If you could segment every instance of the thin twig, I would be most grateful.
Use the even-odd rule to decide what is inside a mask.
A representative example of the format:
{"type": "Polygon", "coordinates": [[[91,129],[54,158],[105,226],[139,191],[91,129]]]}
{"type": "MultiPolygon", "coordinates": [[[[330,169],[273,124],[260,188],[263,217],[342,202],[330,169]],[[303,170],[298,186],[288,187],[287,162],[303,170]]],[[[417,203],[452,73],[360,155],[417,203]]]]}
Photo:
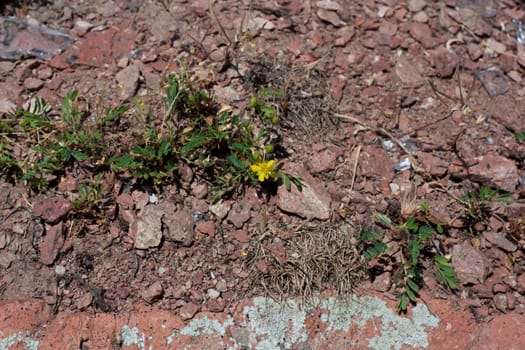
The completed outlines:
{"type": "Polygon", "coordinates": [[[465,205],[469,204],[465,201],[456,196],[448,189],[442,184],[436,181],[434,181],[428,184],[435,184],[438,186],[446,193],[452,198],[458,202],[465,205]]]}
{"type": "Polygon", "coordinates": [[[210,15],[214,21],[220,34],[225,38],[228,43],[228,47],[232,46],[233,44],[232,40],[230,38],[227,34],[215,13],[213,9],[213,0],[209,0],[208,7],[210,15]]]}
{"type": "Polygon", "coordinates": [[[350,191],[350,195],[353,191],[353,188],[355,183],[357,168],[360,156],[361,146],[362,145],[358,145],[356,153],[356,158],[354,164],[352,176],[350,191]]]}

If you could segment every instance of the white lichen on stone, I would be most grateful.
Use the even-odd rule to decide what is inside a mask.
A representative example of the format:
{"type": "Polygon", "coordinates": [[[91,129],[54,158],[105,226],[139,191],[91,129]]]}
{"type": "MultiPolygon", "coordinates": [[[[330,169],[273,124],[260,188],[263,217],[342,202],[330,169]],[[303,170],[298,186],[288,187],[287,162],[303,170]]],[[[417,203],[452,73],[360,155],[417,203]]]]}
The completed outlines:
{"type": "MultiPolygon", "coordinates": [[[[425,305],[420,304],[412,309],[412,318],[402,317],[391,310],[383,300],[373,297],[353,297],[350,301],[342,301],[332,297],[321,301],[321,321],[327,323],[326,332],[320,336],[326,340],[330,339],[331,333],[339,331],[347,332],[353,324],[360,328],[373,324],[376,328],[376,334],[380,334],[369,339],[368,348],[373,349],[400,349],[405,346],[428,348],[428,335],[425,331],[425,327],[437,327],[440,321],[437,317],[433,316],[425,305]]],[[[305,325],[306,316],[314,307],[307,306],[302,309],[292,300],[282,305],[269,298],[258,297],[253,300],[253,306],[245,306],[243,312],[245,320],[241,325],[248,335],[242,344],[237,343],[237,339],[231,338],[234,344],[229,350],[237,350],[248,345],[253,349],[261,350],[290,349],[299,344],[308,342],[308,331],[305,325]]],[[[224,323],[204,316],[190,321],[188,325],[180,329],[173,329],[170,335],[165,339],[168,346],[174,344],[178,335],[187,335],[198,338],[211,335],[225,336],[227,328],[234,325],[234,320],[230,316],[224,323]]],[[[144,336],[138,338],[138,329],[127,329],[127,333],[130,340],[125,345],[136,344],[143,348],[144,336]]],[[[316,343],[319,338],[315,337],[309,341],[316,343]]],[[[222,341],[218,346],[223,346],[222,341]]]]}
{"type": "Polygon", "coordinates": [[[269,298],[258,297],[254,299],[253,306],[245,306],[243,313],[248,317],[249,321],[243,325],[257,336],[258,344],[255,349],[262,350],[283,348],[288,350],[296,343],[307,340],[307,333],[304,324],[306,317],[306,310],[300,310],[295,301],[290,301],[284,305],[281,305],[269,298]]]}
{"type": "Polygon", "coordinates": [[[336,330],[345,331],[349,329],[351,322],[357,324],[360,328],[364,327],[369,320],[377,319],[376,324],[380,323],[380,331],[381,335],[373,337],[369,340],[369,348],[374,349],[401,349],[403,345],[408,345],[414,347],[420,347],[424,348],[428,347],[428,335],[425,331],[425,327],[437,327],[440,321],[437,317],[433,316],[425,305],[420,304],[412,309],[413,317],[411,319],[397,315],[388,307],[384,301],[374,297],[370,297],[358,298],[354,297],[350,303],[346,303],[330,298],[323,301],[322,307],[327,309],[328,313],[322,316],[321,321],[328,322],[326,338],[328,337],[331,331],[336,330]]]}
{"type": "Polygon", "coordinates": [[[31,333],[28,331],[25,335],[20,331],[0,340],[0,350],[9,350],[13,346],[17,344],[24,344],[24,350],[38,350],[39,344],[38,340],[31,339],[31,333]]]}
{"type": "Polygon", "coordinates": [[[122,344],[125,345],[137,345],[137,347],[141,349],[145,349],[145,336],[143,332],[139,337],[139,329],[136,327],[131,328],[127,325],[124,325],[121,330],[120,335],[122,339],[122,344]]]}
{"type": "Polygon", "coordinates": [[[227,327],[233,325],[233,320],[230,316],[224,323],[220,323],[219,321],[210,319],[205,315],[203,317],[196,319],[191,320],[189,324],[180,330],[180,334],[184,335],[188,335],[196,337],[200,336],[204,334],[208,335],[212,335],[216,334],[222,337],[225,335],[227,327]]]}
{"type": "MultiPolygon", "coordinates": [[[[360,310],[363,305],[361,300],[356,297],[352,297],[351,301],[347,302],[342,301],[336,298],[329,298],[322,301],[321,305],[321,309],[325,309],[329,312],[326,314],[322,314],[320,318],[323,323],[328,323],[327,328],[328,333],[334,330],[337,331],[345,331],[349,329],[351,323],[356,322],[360,328],[366,324],[366,320],[363,320],[360,316],[360,310]]],[[[377,310],[370,310],[370,313],[375,314],[377,310]]]]}
{"type": "Polygon", "coordinates": [[[171,334],[166,337],[166,341],[167,345],[171,345],[175,339],[176,336],[180,333],[179,329],[174,328],[173,330],[172,328],[171,334]]]}

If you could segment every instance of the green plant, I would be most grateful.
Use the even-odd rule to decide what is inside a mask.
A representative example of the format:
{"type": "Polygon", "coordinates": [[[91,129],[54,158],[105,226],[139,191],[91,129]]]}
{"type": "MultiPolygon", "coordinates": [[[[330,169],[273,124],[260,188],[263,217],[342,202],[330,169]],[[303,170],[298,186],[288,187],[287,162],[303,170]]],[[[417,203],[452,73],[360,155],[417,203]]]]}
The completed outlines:
{"type": "Polygon", "coordinates": [[[53,124],[48,115],[51,108],[44,99],[40,97],[36,97],[35,99],[31,100],[26,109],[20,108],[16,108],[12,115],[12,120],[18,121],[19,127],[11,128],[11,131],[20,131],[20,129],[25,132],[32,134],[43,132],[49,132],[53,124]]]}
{"type": "Polygon", "coordinates": [[[196,89],[190,84],[188,77],[183,74],[172,74],[168,76],[168,81],[165,90],[166,95],[164,104],[165,108],[165,114],[163,123],[165,123],[171,118],[177,120],[187,117],[193,120],[198,120],[203,118],[208,115],[213,108],[213,102],[206,92],[207,91],[196,89]]]}
{"type": "MultiPolygon", "coordinates": [[[[258,118],[247,118],[233,114],[228,105],[220,109],[207,92],[185,74],[173,74],[168,77],[161,103],[163,110],[160,118],[155,118],[155,108],[138,100],[134,109],[130,111],[126,106],[107,108],[99,113],[91,113],[83,107],[83,101],[75,90],[64,97],[59,117],[49,117],[50,106],[42,99],[35,99],[27,110],[16,109],[11,118],[0,119],[0,128],[5,141],[0,142],[0,169],[5,172],[12,171],[35,189],[42,191],[48,187],[50,181],[55,181],[71,167],[103,171],[108,169],[121,174],[127,174],[130,178],[158,185],[177,180],[176,172],[182,163],[190,166],[196,176],[211,185],[210,198],[214,202],[226,195],[230,195],[247,185],[261,187],[283,185],[289,188],[293,183],[300,187],[300,179],[289,175],[282,171],[283,163],[278,161],[274,152],[275,141],[269,143],[268,124],[276,125],[278,121],[277,109],[263,99],[284,99],[283,93],[271,90],[261,90],[251,106],[258,118]],[[20,148],[28,150],[24,156],[13,157],[13,140],[20,141],[20,148]],[[260,174],[254,168],[269,164],[269,172],[260,180],[260,174]],[[126,114],[131,118],[120,118],[126,114]],[[128,130],[124,135],[117,133],[128,130]],[[108,147],[118,144],[122,147],[108,147]]],[[[80,197],[76,205],[84,207],[88,195],[86,186],[82,185],[79,189],[80,197]]]]}
{"type": "Polygon", "coordinates": [[[10,148],[7,141],[0,142],[0,172],[4,174],[15,172],[15,173],[19,171],[19,167],[17,162],[12,155],[10,148]]]}
{"type": "Polygon", "coordinates": [[[274,166],[275,160],[272,159],[272,149],[263,143],[267,132],[265,128],[261,128],[255,134],[253,125],[244,121],[239,117],[231,114],[230,110],[219,111],[218,116],[209,120],[199,128],[192,129],[188,133],[188,140],[180,150],[181,156],[189,163],[201,168],[213,187],[209,197],[214,203],[227,194],[231,193],[240,187],[246,184],[257,186],[276,180],[281,181],[289,188],[291,182],[299,185],[300,180],[281,171],[283,163],[274,166]],[[257,172],[253,168],[269,162],[270,166],[266,177],[261,182],[257,172]]]}
{"type": "Polygon", "coordinates": [[[83,164],[92,168],[104,163],[107,147],[104,139],[105,135],[110,134],[108,127],[127,111],[127,107],[121,106],[106,109],[105,114],[97,115],[88,113],[79,107],[78,93],[74,91],[64,97],[59,118],[51,118],[49,114],[52,108],[41,98],[36,98],[30,101],[29,105],[26,109],[18,108],[14,110],[10,117],[0,120],[0,126],[3,136],[8,137],[9,144],[5,143],[0,145],[0,164],[5,172],[8,168],[15,171],[20,180],[28,182],[34,189],[45,190],[48,186],[48,179],[65,172],[66,168],[74,163],[83,164]],[[29,149],[24,155],[13,156],[10,145],[16,141],[21,149],[29,149]]]}
{"type": "Polygon", "coordinates": [[[85,213],[86,214],[92,212],[103,196],[103,187],[102,182],[103,174],[98,174],[92,182],[88,183],[83,183],[78,186],[78,197],[72,201],[73,208],[77,210],[77,212],[85,213]]]}
{"type": "Polygon", "coordinates": [[[269,89],[262,89],[257,92],[257,96],[251,97],[249,105],[253,113],[259,117],[265,124],[271,124],[276,125],[280,123],[280,119],[278,115],[278,109],[266,101],[265,98],[271,98],[279,100],[283,103],[287,95],[285,93],[280,91],[269,89]]]}
{"type": "Polygon", "coordinates": [[[105,153],[104,143],[102,142],[105,123],[117,118],[124,110],[123,108],[107,109],[107,115],[102,118],[90,116],[79,108],[77,101],[78,93],[74,91],[64,97],[61,108],[60,120],[50,120],[41,113],[43,102],[36,103],[40,113],[23,111],[20,125],[26,133],[36,134],[34,141],[28,143],[33,153],[30,159],[25,160],[22,165],[23,173],[21,179],[30,182],[36,189],[43,190],[48,186],[44,178],[46,174],[59,174],[64,172],[65,168],[76,162],[80,163],[90,160],[92,164],[101,161],[105,153]]]}
{"type": "Polygon", "coordinates": [[[464,204],[464,211],[468,218],[477,222],[480,221],[486,221],[490,215],[490,203],[496,201],[505,204],[511,204],[511,194],[503,193],[489,187],[481,186],[477,191],[473,191],[465,194],[459,198],[460,202],[464,204]]]}
{"type": "Polygon", "coordinates": [[[385,237],[378,227],[361,232],[358,240],[365,243],[364,256],[368,262],[376,257],[384,255],[388,256],[396,261],[397,271],[395,278],[398,283],[399,288],[397,308],[399,312],[405,312],[410,302],[416,303],[422,281],[423,259],[429,254],[433,255],[437,281],[453,289],[457,287],[456,275],[448,260],[438,252],[432,251],[434,236],[443,234],[443,226],[431,220],[428,214],[428,205],[421,205],[417,213],[396,224],[387,216],[379,213],[374,215],[380,226],[390,230],[393,238],[392,242],[385,242],[385,237]],[[397,242],[397,249],[391,249],[388,243],[397,242]]]}
{"type": "Polygon", "coordinates": [[[525,141],[525,130],[519,133],[518,132],[514,134],[517,140],[524,141],[525,141]]]}
{"type": "Polygon", "coordinates": [[[130,152],[122,155],[114,156],[109,158],[108,163],[113,170],[118,171],[127,171],[132,175],[144,180],[152,180],[154,184],[159,184],[167,178],[173,177],[175,169],[177,171],[177,160],[178,155],[174,143],[174,139],[175,135],[173,131],[164,136],[153,128],[149,128],[145,133],[141,142],[139,145],[132,146],[130,152]]]}
{"type": "MultiPolygon", "coordinates": [[[[251,120],[246,120],[234,114],[228,106],[219,109],[205,91],[191,84],[185,74],[174,74],[169,76],[165,91],[163,122],[156,126],[152,126],[144,133],[137,136],[136,144],[127,151],[112,156],[109,160],[110,167],[117,171],[124,171],[143,180],[152,180],[154,184],[161,185],[165,180],[175,178],[175,171],[181,163],[186,163],[191,167],[195,174],[203,178],[211,185],[210,200],[213,202],[240,189],[245,185],[257,186],[264,185],[259,182],[255,173],[251,170],[251,166],[273,161],[273,144],[266,144],[267,128],[263,126],[257,129],[251,120]]],[[[288,187],[293,183],[299,184],[299,179],[288,175],[281,171],[282,163],[275,166],[275,180],[280,181],[288,187]]],[[[258,103],[251,107],[256,109],[257,113],[264,113],[263,121],[274,121],[275,112],[258,103]]]]}

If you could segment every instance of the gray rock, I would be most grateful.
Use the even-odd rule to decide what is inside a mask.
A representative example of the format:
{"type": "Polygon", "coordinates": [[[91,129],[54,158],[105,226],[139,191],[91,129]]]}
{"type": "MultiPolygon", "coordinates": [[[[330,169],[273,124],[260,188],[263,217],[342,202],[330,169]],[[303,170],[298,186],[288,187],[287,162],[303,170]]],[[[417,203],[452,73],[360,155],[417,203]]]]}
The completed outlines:
{"type": "Polygon", "coordinates": [[[373,283],[372,284],[372,288],[377,291],[382,292],[384,292],[390,289],[392,282],[392,277],[391,273],[387,271],[376,277],[373,283]]]}
{"type": "Polygon", "coordinates": [[[491,264],[488,258],[479,250],[471,246],[468,242],[464,242],[464,243],[456,245],[452,248],[452,256],[451,263],[454,268],[460,283],[465,284],[471,284],[484,283],[485,280],[490,271],[491,264]]]}
{"type": "Polygon", "coordinates": [[[241,98],[239,94],[234,88],[230,86],[222,87],[218,85],[214,87],[214,95],[218,100],[219,101],[225,101],[223,102],[229,101],[230,103],[233,101],[239,101],[241,98]]]}
{"type": "Polygon", "coordinates": [[[225,201],[221,200],[220,201],[214,204],[209,206],[209,210],[220,220],[224,219],[228,214],[231,209],[232,205],[233,204],[229,201],[225,201]]]}
{"type": "Polygon", "coordinates": [[[43,80],[35,78],[30,77],[24,80],[24,86],[27,90],[32,91],[38,90],[42,88],[43,87],[45,83],[43,80]]]}
{"type": "Polygon", "coordinates": [[[409,0],[408,3],[408,9],[412,12],[417,12],[421,11],[427,4],[427,1],[423,0],[409,0]]]}
{"type": "Polygon", "coordinates": [[[302,179],[302,184],[300,189],[296,186],[292,184],[289,191],[283,186],[279,186],[277,193],[277,206],[282,210],[289,213],[295,214],[301,217],[310,219],[329,220],[331,212],[330,206],[331,202],[330,195],[318,180],[314,179],[304,168],[291,165],[288,171],[302,179]]]}
{"type": "Polygon", "coordinates": [[[58,197],[50,198],[41,198],[34,203],[33,207],[33,211],[32,215],[35,217],[38,217],[44,221],[51,224],[55,223],[63,219],[69,212],[72,208],[71,202],[62,197],[58,197]]]}
{"type": "Polygon", "coordinates": [[[116,74],[116,78],[119,85],[121,89],[121,99],[126,100],[134,96],[138,88],[140,76],[140,69],[137,64],[133,64],[121,70],[121,71],[116,74]]]}
{"type": "Polygon", "coordinates": [[[221,293],[218,291],[212,288],[211,288],[207,290],[207,294],[208,298],[213,299],[217,299],[220,295],[221,293]]]}
{"type": "Polygon", "coordinates": [[[90,306],[93,300],[93,297],[91,293],[83,293],[83,295],[79,297],[77,301],[76,302],[76,306],[78,310],[84,310],[90,306]]]}
{"type": "Polygon", "coordinates": [[[136,249],[146,249],[156,247],[160,244],[162,237],[162,224],[161,220],[164,213],[154,206],[146,206],[141,214],[135,219],[130,228],[130,235],[135,238],[134,245],[136,249]]]}
{"type": "Polygon", "coordinates": [[[337,158],[343,154],[343,150],[337,147],[329,147],[325,149],[312,155],[310,163],[311,165],[311,171],[314,173],[320,173],[326,171],[330,171],[336,168],[336,162],[337,158]]]}
{"type": "Polygon", "coordinates": [[[200,306],[190,302],[186,304],[180,308],[179,313],[180,317],[184,320],[188,320],[192,318],[199,311],[200,307],[200,306]]]}
{"type": "Polygon", "coordinates": [[[204,199],[208,194],[208,187],[206,183],[202,183],[194,182],[191,185],[191,189],[194,196],[199,199],[204,199]]]}
{"type": "Polygon", "coordinates": [[[507,312],[508,303],[508,299],[506,294],[496,294],[493,298],[494,304],[496,308],[497,309],[502,312],[505,313],[507,312]]]}
{"type": "Polygon", "coordinates": [[[436,74],[439,78],[450,78],[455,71],[457,65],[458,59],[455,54],[454,54],[443,47],[440,47],[432,52],[431,55],[436,74]]]}
{"type": "Polygon", "coordinates": [[[89,31],[90,29],[94,27],[94,25],[89,22],[80,19],[75,22],[74,29],[76,30],[82,35],[89,31]]]}
{"type": "Polygon", "coordinates": [[[508,252],[513,252],[517,250],[517,246],[505,237],[502,233],[498,232],[483,232],[483,237],[488,241],[498,247],[508,252]]]}
{"type": "Polygon", "coordinates": [[[477,162],[472,162],[473,166],[469,170],[470,174],[475,181],[478,181],[485,185],[495,187],[508,192],[513,192],[520,180],[517,167],[515,162],[502,156],[490,154],[476,158],[477,162]]]}
{"type": "Polygon", "coordinates": [[[322,21],[327,22],[331,24],[336,27],[341,27],[347,24],[343,21],[342,21],[338,14],[336,12],[327,10],[320,9],[317,11],[317,15],[322,21]]]}
{"type": "Polygon", "coordinates": [[[516,287],[519,293],[524,294],[525,294],[525,273],[521,273],[518,277],[517,280],[516,287]]]}
{"type": "Polygon", "coordinates": [[[164,216],[162,220],[164,224],[165,228],[165,236],[167,240],[176,242],[180,243],[184,246],[188,246],[192,244],[194,239],[194,220],[192,215],[190,211],[184,210],[177,211],[171,210],[168,211],[164,210],[164,216]]]}
{"type": "Polygon", "coordinates": [[[492,97],[504,94],[509,90],[509,85],[505,76],[505,75],[498,66],[490,66],[490,67],[478,70],[476,73],[476,76],[481,82],[488,94],[492,97]]]}
{"type": "Polygon", "coordinates": [[[343,10],[341,6],[337,1],[329,0],[322,0],[316,2],[316,6],[320,9],[326,10],[337,11],[341,11],[343,10]]]}
{"type": "Polygon", "coordinates": [[[52,226],[46,225],[45,235],[39,245],[40,262],[48,266],[53,264],[57,257],[60,251],[64,244],[65,237],[64,236],[64,230],[63,223],[59,222],[58,224],[52,226]]]}
{"type": "Polygon", "coordinates": [[[147,303],[151,303],[161,297],[163,293],[163,289],[162,285],[160,281],[159,281],[152,284],[151,285],[141,292],[141,296],[147,303]]]}
{"type": "Polygon", "coordinates": [[[16,108],[16,104],[6,99],[4,99],[0,98],[0,113],[4,113],[6,114],[11,112],[15,110],[16,108]]]}
{"type": "Polygon", "coordinates": [[[400,55],[397,59],[395,67],[395,73],[398,78],[404,83],[410,85],[420,85],[425,82],[425,80],[421,73],[424,70],[418,65],[410,58],[406,55],[400,55]]]}
{"type": "Polygon", "coordinates": [[[245,200],[241,200],[241,201],[235,204],[229,212],[227,220],[233,224],[237,228],[242,228],[243,224],[249,220],[251,216],[251,210],[252,206],[250,202],[245,200]]]}
{"type": "Polygon", "coordinates": [[[105,1],[107,2],[103,2],[103,5],[98,7],[98,11],[102,16],[107,17],[111,17],[117,13],[120,9],[119,5],[117,4],[113,1],[105,1]]]}
{"type": "MultiPolygon", "coordinates": [[[[154,36],[157,42],[169,42],[173,34],[173,18],[171,14],[163,9],[160,11],[157,10],[156,12],[152,5],[152,10],[155,11],[154,15],[146,19],[147,23],[145,23],[148,29],[154,36]]],[[[145,7],[149,7],[150,5],[141,7],[141,12],[145,7]]]]}

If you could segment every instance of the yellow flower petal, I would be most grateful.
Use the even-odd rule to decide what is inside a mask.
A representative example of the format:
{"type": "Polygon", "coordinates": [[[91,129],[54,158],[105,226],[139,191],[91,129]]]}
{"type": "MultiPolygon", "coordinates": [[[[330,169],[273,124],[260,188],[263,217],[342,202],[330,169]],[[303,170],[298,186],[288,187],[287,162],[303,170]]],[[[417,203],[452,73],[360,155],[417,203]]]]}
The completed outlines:
{"type": "Polygon", "coordinates": [[[275,160],[271,160],[267,162],[260,162],[256,164],[251,165],[250,168],[254,173],[256,173],[259,181],[262,182],[269,178],[275,179],[278,175],[274,168],[275,160]]]}

